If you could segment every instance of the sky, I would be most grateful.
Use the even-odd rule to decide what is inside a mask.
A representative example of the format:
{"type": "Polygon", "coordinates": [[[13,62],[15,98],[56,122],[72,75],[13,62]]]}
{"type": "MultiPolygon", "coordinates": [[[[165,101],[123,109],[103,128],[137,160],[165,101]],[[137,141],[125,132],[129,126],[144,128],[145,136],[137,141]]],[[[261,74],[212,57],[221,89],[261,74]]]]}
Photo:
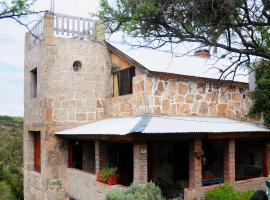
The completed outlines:
{"type": "MultiPolygon", "coordinates": [[[[11,20],[2,20],[1,18],[0,23],[0,115],[23,116],[23,82],[24,60],[24,35],[27,30],[23,27],[11,20]]],[[[55,12],[65,14],[85,17],[89,17],[89,12],[94,12],[98,10],[99,0],[55,0],[55,12]]],[[[35,10],[47,10],[50,8],[50,4],[51,0],[38,0],[35,6],[35,10]]],[[[40,16],[35,16],[34,19],[38,18],[40,16]]],[[[29,21],[33,19],[27,19],[29,21]]]]}

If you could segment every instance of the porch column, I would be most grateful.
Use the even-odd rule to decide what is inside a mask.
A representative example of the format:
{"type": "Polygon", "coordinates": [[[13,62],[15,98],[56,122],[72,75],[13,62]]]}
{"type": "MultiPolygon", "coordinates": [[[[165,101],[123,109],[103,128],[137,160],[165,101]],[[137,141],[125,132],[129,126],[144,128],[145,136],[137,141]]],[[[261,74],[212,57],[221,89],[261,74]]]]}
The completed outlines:
{"type": "Polygon", "coordinates": [[[136,183],[146,183],[148,180],[148,159],[147,144],[145,143],[138,143],[133,145],[133,157],[134,161],[133,168],[133,182],[136,183]]]}
{"type": "Polygon", "coordinates": [[[106,144],[102,142],[98,141],[95,141],[95,165],[96,173],[100,172],[101,169],[105,167],[108,167],[108,157],[106,148],[106,144]]]}
{"type": "Polygon", "coordinates": [[[224,182],[227,183],[231,183],[231,184],[235,182],[235,140],[226,140],[224,146],[224,182]]]}
{"type": "Polygon", "coordinates": [[[270,142],[268,139],[266,142],[265,140],[263,151],[263,176],[268,177],[269,177],[270,173],[270,142]]]}
{"type": "Polygon", "coordinates": [[[202,144],[201,140],[191,140],[189,144],[189,188],[194,188],[199,187],[201,186],[202,178],[202,162],[199,156],[201,155],[202,149],[202,144]]]}

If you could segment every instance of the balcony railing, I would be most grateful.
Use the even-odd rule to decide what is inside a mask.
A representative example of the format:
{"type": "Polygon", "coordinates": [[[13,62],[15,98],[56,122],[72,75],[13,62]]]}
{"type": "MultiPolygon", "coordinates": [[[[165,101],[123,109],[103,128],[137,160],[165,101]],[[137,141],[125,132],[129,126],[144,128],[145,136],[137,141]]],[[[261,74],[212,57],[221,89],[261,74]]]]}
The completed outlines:
{"type": "MultiPolygon", "coordinates": [[[[60,37],[73,39],[88,40],[92,41],[94,37],[96,22],[95,20],[88,18],[79,17],[66,15],[62,14],[53,13],[52,15],[47,15],[49,16],[53,16],[53,19],[49,19],[47,20],[52,20],[53,27],[51,27],[53,31],[53,36],[56,37],[60,37]]],[[[33,27],[30,32],[30,42],[31,46],[33,46],[39,41],[43,40],[44,38],[44,29],[46,25],[45,21],[43,20],[46,18],[43,18],[37,22],[33,27]]]]}
{"type": "Polygon", "coordinates": [[[44,39],[44,18],[41,18],[32,28],[30,32],[31,34],[29,39],[30,41],[31,46],[33,46],[39,41],[44,39]]]}
{"type": "Polygon", "coordinates": [[[64,37],[75,39],[87,39],[91,40],[93,38],[95,27],[95,21],[91,19],[87,18],[78,17],[60,14],[54,14],[54,32],[55,36],[64,37]]]}

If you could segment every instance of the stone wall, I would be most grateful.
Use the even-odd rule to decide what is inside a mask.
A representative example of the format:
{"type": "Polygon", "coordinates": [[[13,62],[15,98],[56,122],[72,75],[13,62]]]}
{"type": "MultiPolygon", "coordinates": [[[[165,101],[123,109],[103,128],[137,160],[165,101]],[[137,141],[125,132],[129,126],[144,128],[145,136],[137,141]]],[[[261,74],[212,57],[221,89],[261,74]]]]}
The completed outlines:
{"type": "Polygon", "coordinates": [[[77,200],[87,200],[91,199],[100,200],[104,200],[106,195],[109,191],[116,190],[124,189],[125,187],[124,186],[116,185],[110,186],[106,184],[99,182],[96,181],[96,175],[85,172],[75,169],[73,169],[69,168],[66,173],[66,186],[65,190],[67,195],[68,196],[77,200]]]}
{"type": "Polygon", "coordinates": [[[77,40],[71,40],[60,38],[55,38],[55,45],[47,47],[47,52],[46,57],[47,61],[46,72],[46,87],[47,119],[56,122],[62,122],[83,123],[97,120],[97,100],[112,96],[110,89],[111,87],[110,67],[108,58],[106,57],[107,51],[104,43],[88,42],[77,40]],[[82,68],[78,71],[73,71],[73,62],[77,60],[82,63],[82,68]]]}
{"type": "MultiPolygon", "coordinates": [[[[24,99],[25,103],[24,112],[24,122],[26,125],[32,122],[42,122],[44,118],[43,119],[44,105],[45,101],[44,100],[44,94],[45,88],[44,82],[38,81],[44,79],[45,65],[45,60],[43,59],[45,55],[45,46],[44,42],[39,42],[36,46],[35,48],[31,48],[26,43],[25,47],[24,64],[24,99]],[[37,68],[37,97],[31,97],[31,90],[32,86],[31,77],[31,71],[36,68],[37,68]]],[[[29,34],[27,33],[25,37],[25,41],[29,40],[29,34]]]]}
{"type": "Polygon", "coordinates": [[[37,200],[42,199],[62,199],[61,195],[56,194],[56,191],[51,189],[51,184],[58,179],[64,179],[67,166],[67,141],[54,135],[55,132],[66,129],[102,118],[104,113],[100,111],[98,100],[113,96],[111,89],[112,85],[112,81],[110,73],[111,68],[107,50],[104,42],[94,41],[86,41],[63,38],[56,38],[53,34],[53,16],[49,13],[45,14],[44,29],[44,40],[40,40],[33,47],[29,43],[29,34],[26,34],[25,43],[25,90],[24,94],[25,108],[24,135],[24,189],[25,199],[37,200]],[[25,184],[34,177],[30,174],[33,173],[33,154],[31,153],[33,145],[30,134],[31,131],[40,131],[41,135],[41,172],[37,178],[42,183],[42,187],[35,187],[25,184]],[[37,67],[37,97],[33,98],[30,94],[32,85],[31,80],[31,71],[37,67]],[[73,71],[73,64],[78,59],[82,64],[80,71],[73,71]]]}
{"type": "Polygon", "coordinates": [[[153,75],[155,76],[140,75],[133,78],[133,94],[107,99],[104,102],[104,112],[106,117],[121,116],[144,114],[145,113],[157,115],[168,115],[172,116],[179,115],[195,116],[218,117],[225,117],[235,119],[244,119],[252,103],[251,95],[248,91],[248,85],[243,83],[234,83],[233,86],[227,84],[217,89],[217,82],[210,81],[205,79],[177,76],[170,78],[163,76],[153,75]]]}
{"type": "Polygon", "coordinates": [[[28,187],[24,187],[24,199],[44,199],[43,186],[41,177],[40,173],[37,173],[33,171],[24,170],[24,185],[28,187]]]}
{"type": "Polygon", "coordinates": [[[108,98],[100,102],[100,107],[104,110],[100,110],[104,112],[104,117],[111,117],[124,116],[137,115],[141,114],[148,113],[148,107],[149,101],[148,96],[144,94],[145,89],[144,91],[145,85],[144,80],[146,79],[146,75],[138,75],[133,78],[133,94],[125,95],[116,97],[108,98]]]}

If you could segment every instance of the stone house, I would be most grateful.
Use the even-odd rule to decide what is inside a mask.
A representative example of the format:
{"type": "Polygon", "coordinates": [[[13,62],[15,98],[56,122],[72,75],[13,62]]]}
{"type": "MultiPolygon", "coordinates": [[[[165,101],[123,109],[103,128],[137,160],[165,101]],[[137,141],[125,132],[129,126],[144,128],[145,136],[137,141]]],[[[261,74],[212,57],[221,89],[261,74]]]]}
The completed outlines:
{"type": "MultiPolygon", "coordinates": [[[[24,191],[25,199],[63,199],[67,198],[79,200],[104,199],[107,192],[116,189],[123,189],[132,183],[141,183],[152,181],[161,185],[174,187],[175,194],[184,194],[184,199],[201,199],[206,191],[224,183],[230,183],[237,189],[265,189],[265,180],[269,177],[269,153],[270,148],[269,137],[269,130],[264,127],[245,121],[248,110],[252,103],[247,81],[226,82],[220,87],[216,77],[200,74],[200,70],[189,70],[190,75],[180,71],[156,70],[144,65],[116,45],[104,41],[103,27],[93,20],[57,14],[46,13],[44,17],[32,30],[33,35],[27,32],[25,39],[25,82],[24,161],[24,191]],[[96,181],[96,173],[108,166],[118,166],[119,184],[112,187],[96,181]]],[[[208,56],[207,51],[200,51],[197,56],[208,56]]],[[[187,69],[184,65],[174,69],[187,69]]],[[[164,191],[171,188],[162,187],[164,191]]]]}

